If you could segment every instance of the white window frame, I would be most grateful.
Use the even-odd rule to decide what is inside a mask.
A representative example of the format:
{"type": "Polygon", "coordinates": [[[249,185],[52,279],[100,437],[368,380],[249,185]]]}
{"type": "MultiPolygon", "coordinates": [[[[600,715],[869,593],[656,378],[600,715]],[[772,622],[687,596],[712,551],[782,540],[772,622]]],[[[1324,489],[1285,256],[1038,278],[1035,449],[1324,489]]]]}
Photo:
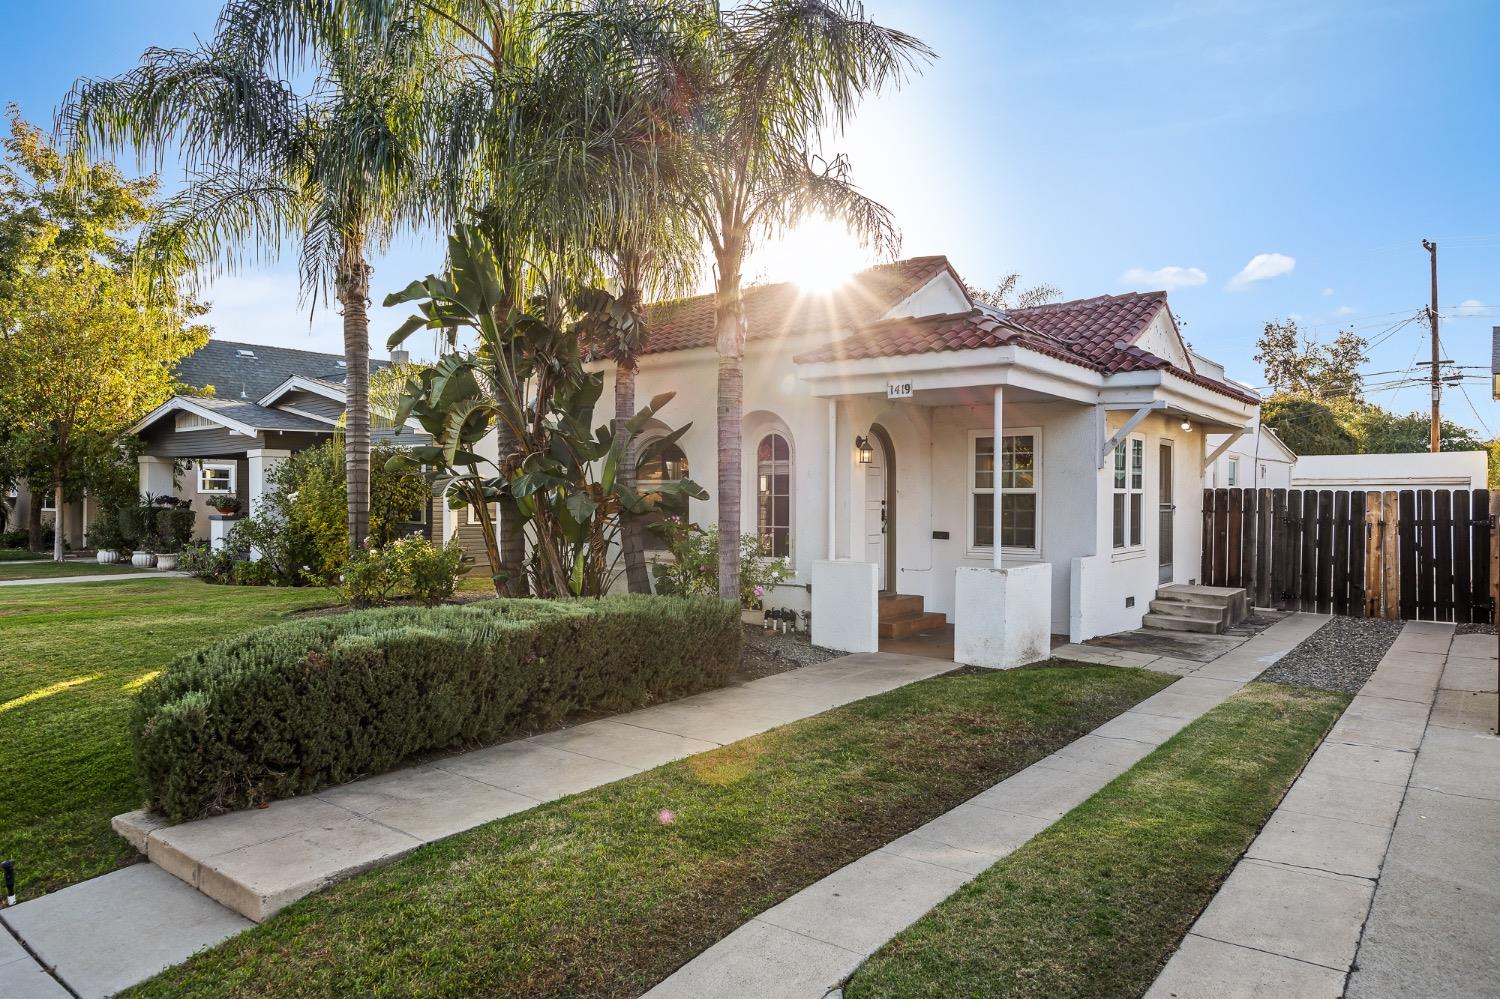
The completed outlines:
{"type": "MultiPolygon", "coordinates": [[[[1043,532],[1043,505],[1041,500],[1044,465],[1042,431],[1040,427],[1003,427],[1001,438],[1031,436],[1033,443],[1035,485],[1032,489],[1000,488],[1002,509],[1005,495],[1032,494],[1037,496],[1035,535],[1037,544],[1033,547],[1002,546],[1002,556],[1009,554],[1022,558],[1041,559],[1043,532]]],[[[993,429],[975,429],[969,431],[967,445],[965,505],[966,527],[965,534],[966,556],[973,558],[993,558],[993,546],[979,546],[975,541],[974,496],[984,494],[993,494],[994,488],[985,489],[974,486],[977,467],[977,440],[994,436],[993,429]]],[[[1001,453],[1003,445],[997,443],[994,456],[994,481],[998,483],[1001,472],[1001,453]]]]}
{"type": "Polygon", "coordinates": [[[56,496],[55,491],[51,486],[40,491],[38,495],[41,512],[56,512],[56,496]]]}
{"type": "Polygon", "coordinates": [[[200,495],[215,495],[234,494],[236,490],[237,467],[235,463],[215,462],[200,462],[197,471],[197,490],[200,495]],[[224,488],[209,488],[204,485],[204,474],[208,471],[228,471],[228,485],[224,488]]]}
{"type": "Polygon", "coordinates": [[[1239,469],[1239,461],[1238,457],[1230,457],[1227,461],[1227,472],[1226,481],[1228,487],[1233,488],[1238,487],[1239,469]]]}
{"type": "Polygon", "coordinates": [[[1146,551],[1146,484],[1149,478],[1149,455],[1144,434],[1131,434],[1117,444],[1107,466],[1110,489],[1110,540],[1111,550],[1116,556],[1137,554],[1146,551]],[[1124,495],[1122,533],[1124,544],[1119,546],[1114,544],[1114,498],[1118,495],[1124,495]],[[1140,448],[1142,460],[1140,486],[1132,486],[1130,459],[1136,443],[1140,448]],[[1133,544],[1130,537],[1131,515],[1133,507],[1140,510],[1140,539],[1133,544]],[[1123,453],[1125,459],[1123,487],[1116,484],[1116,472],[1118,456],[1123,453]]]}

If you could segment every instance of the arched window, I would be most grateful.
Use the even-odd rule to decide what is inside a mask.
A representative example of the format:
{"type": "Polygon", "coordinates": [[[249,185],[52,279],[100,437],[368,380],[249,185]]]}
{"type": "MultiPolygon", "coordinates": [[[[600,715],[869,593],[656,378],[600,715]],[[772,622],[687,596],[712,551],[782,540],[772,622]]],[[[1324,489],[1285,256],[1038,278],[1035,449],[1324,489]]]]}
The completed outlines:
{"type": "MultiPolygon", "coordinates": [[[[675,443],[663,448],[655,457],[638,465],[637,482],[641,492],[650,492],[655,484],[683,479],[689,476],[688,460],[682,449],[675,443]]],[[[649,550],[663,550],[666,546],[664,539],[649,526],[667,517],[677,517],[685,521],[689,518],[688,497],[684,495],[663,496],[654,513],[644,520],[647,529],[644,533],[644,547],[649,550]]]]}
{"type": "Polygon", "coordinates": [[[759,532],[770,554],[775,557],[790,556],[792,462],[790,445],[786,436],[779,432],[771,432],[762,438],[757,447],[757,520],[759,532]]]}

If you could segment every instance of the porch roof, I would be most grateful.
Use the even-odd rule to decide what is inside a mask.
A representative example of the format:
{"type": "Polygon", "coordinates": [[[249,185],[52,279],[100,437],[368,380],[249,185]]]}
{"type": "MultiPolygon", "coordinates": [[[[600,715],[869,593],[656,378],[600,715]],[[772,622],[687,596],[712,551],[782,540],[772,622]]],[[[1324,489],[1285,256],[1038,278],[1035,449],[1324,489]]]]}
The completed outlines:
{"type": "Polygon", "coordinates": [[[1251,405],[1259,405],[1259,398],[1233,385],[1182,367],[1134,344],[1167,305],[1164,291],[1110,296],[1005,312],[977,308],[968,312],[916,318],[904,317],[870,323],[845,339],[796,355],[797,364],[821,364],[1012,346],[1021,348],[1107,375],[1141,371],[1166,371],[1195,385],[1251,405]]]}
{"type": "Polygon", "coordinates": [[[154,410],[130,429],[130,433],[138,434],[169,414],[180,411],[192,412],[233,431],[252,437],[262,431],[296,431],[316,433],[329,433],[328,425],[306,417],[246,401],[211,397],[175,396],[154,410]]]}

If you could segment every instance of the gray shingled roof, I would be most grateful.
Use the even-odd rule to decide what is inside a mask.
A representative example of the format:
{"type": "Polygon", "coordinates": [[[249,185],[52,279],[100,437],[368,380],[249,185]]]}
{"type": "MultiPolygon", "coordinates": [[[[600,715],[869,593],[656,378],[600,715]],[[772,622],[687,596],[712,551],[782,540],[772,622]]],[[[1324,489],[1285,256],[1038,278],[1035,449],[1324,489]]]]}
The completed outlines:
{"type": "Polygon", "coordinates": [[[225,417],[259,430],[302,431],[325,433],[330,431],[329,425],[299,415],[241,400],[212,397],[193,397],[193,402],[225,417]]]}
{"type": "MultiPolygon", "coordinates": [[[[262,398],[292,375],[302,375],[341,386],[346,376],[342,355],[216,339],[211,339],[204,347],[179,361],[175,375],[183,382],[200,389],[212,385],[218,399],[252,401],[262,398]]],[[[385,367],[388,362],[371,359],[370,366],[372,371],[385,367]]]]}

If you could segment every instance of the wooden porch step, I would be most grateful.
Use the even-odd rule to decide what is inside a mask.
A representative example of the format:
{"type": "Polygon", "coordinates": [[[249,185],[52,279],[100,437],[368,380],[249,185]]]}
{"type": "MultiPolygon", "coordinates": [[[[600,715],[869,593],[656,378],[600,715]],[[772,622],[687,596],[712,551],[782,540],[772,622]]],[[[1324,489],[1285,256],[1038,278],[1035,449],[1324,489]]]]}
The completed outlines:
{"type": "Polygon", "coordinates": [[[918,595],[886,594],[879,597],[878,602],[878,620],[884,622],[923,613],[925,609],[925,602],[923,597],[918,595]]]}
{"type": "Polygon", "coordinates": [[[880,620],[878,624],[878,636],[884,638],[898,638],[946,628],[948,622],[946,616],[940,613],[924,612],[880,620]]]}

